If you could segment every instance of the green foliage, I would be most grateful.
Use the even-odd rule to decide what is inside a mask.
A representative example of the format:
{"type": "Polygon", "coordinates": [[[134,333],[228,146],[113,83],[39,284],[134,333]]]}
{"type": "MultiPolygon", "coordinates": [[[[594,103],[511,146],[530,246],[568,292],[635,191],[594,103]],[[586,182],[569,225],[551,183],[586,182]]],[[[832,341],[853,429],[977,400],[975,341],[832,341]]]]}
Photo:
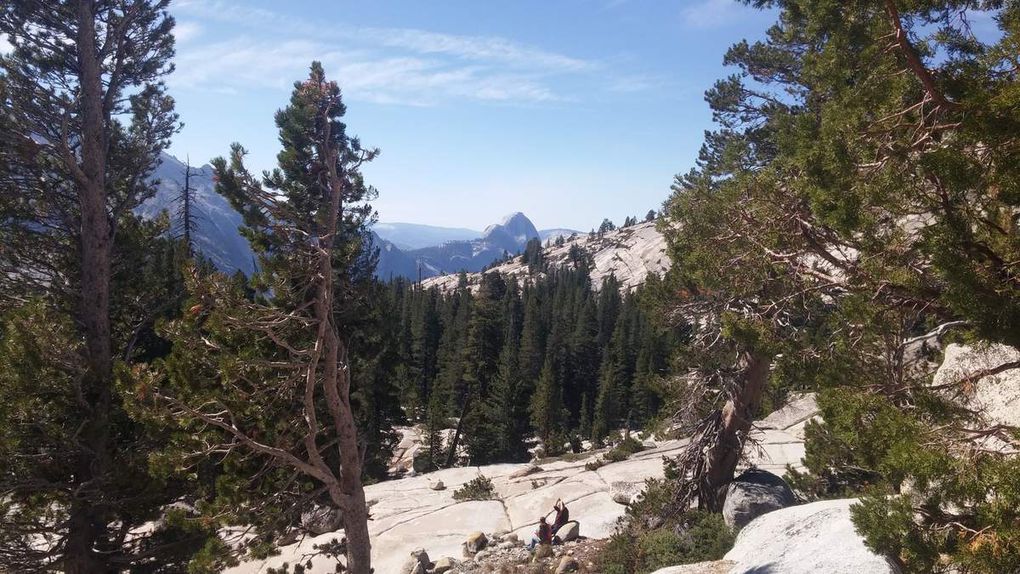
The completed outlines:
{"type": "Polygon", "coordinates": [[[732,547],[735,537],[720,515],[701,511],[690,511],[675,523],[648,529],[625,529],[614,534],[606,546],[601,556],[600,571],[610,574],[645,574],[665,567],[720,559],[732,547]]]}
{"type": "MultiPolygon", "coordinates": [[[[1018,501],[1011,480],[1003,480],[1014,460],[987,450],[988,435],[1008,444],[1016,439],[953,404],[930,388],[931,364],[944,340],[940,324],[965,328],[966,335],[1014,346],[1020,345],[1020,289],[1016,265],[1020,252],[1015,229],[1020,161],[1016,48],[1020,34],[1020,5],[1008,2],[853,2],[784,0],[748,3],[777,11],[778,20],[761,41],[735,43],[724,59],[737,70],[705,94],[719,128],[707,135],[695,169],[677,176],[661,225],[673,260],[664,307],[692,324],[690,344],[679,352],[676,368],[690,374],[676,395],[693,397],[683,410],[695,420],[708,420],[742,383],[747,356],[770,362],[767,386],[740,398],[754,412],[780,403],[787,391],[817,388],[825,421],[806,428],[808,474],[791,475],[802,493],[819,497],[865,495],[853,517],[871,547],[893,558],[907,572],[1002,572],[1016,570],[1015,513],[1018,501]],[[973,34],[969,22],[980,10],[995,23],[996,32],[973,34]]],[[[689,470],[702,460],[695,450],[689,470]]]]}
{"type": "Polygon", "coordinates": [[[492,500],[495,496],[494,486],[491,480],[483,475],[482,475],[464,484],[462,487],[453,492],[453,498],[460,501],[477,500],[492,500]]]}

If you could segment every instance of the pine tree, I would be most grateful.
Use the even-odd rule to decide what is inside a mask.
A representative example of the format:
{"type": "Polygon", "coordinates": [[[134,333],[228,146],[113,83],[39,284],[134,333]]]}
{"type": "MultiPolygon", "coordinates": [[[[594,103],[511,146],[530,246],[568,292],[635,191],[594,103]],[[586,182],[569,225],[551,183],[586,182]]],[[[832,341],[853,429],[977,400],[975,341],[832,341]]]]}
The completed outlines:
{"type": "Polygon", "coordinates": [[[191,315],[167,326],[174,343],[173,353],[162,365],[167,384],[150,389],[144,380],[138,394],[152,393],[171,421],[180,421],[181,454],[186,458],[201,457],[212,446],[225,456],[214,499],[206,509],[229,523],[247,523],[260,530],[265,540],[281,530],[303,506],[317,501],[338,508],[344,516],[346,567],[352,573],[367,574],[371,571],[366,503],[362,483],[363,459],[351,394],[355,392],[368,410],[359,413],[363,419],[374,416],[371,381],[351,382],[359,370],[349,349],[358,342],[351,328],[366,312],[359,302],[370,285],[377,253],[364,247],[370,244],[367,227],[373,213],[367,201],[375,195],[359,174],[361,165],[377,156],[377,150],[362,148],[359,140],[348,135],[342,119],[346,111],[337,83],[328,81],[320,64],[315,61],[306,80],[295,84],[289,105],[275,114],[283,149],[278,155],[279,167],[257,181],[244,166],[245,150],[235,143],[230,158],[213,160],[218,189],[244,217],[244,232],[260,259],[261,271],[253,279],[254,297],[219,274],[190,277],[191,315]]]}
{"type": "Polygon", "coordinates": [[[677,177],[663,226],[674,262],[670,288],[679,296],[670,312],[691,325],[691,340],[680,359],[689,370],[684,391],[697,433],[680,471],[710,470],[693,480],[675,484],[683,505],[691,502],[690,494],[717,507],[716,491],[730,480],[751,423],[774,388],[806,380],[821,389],[826,421],[808,433],[809,460],[817,479],[839,488],[856,488],[853,467],[864,468],[874,493],[852,512],[872,548],[893,558],[905,572],[952,570],[998,572],[1018,569],[1020,534],[1013,519],[995,510],[1016,505],[1015,490],[996,478],[1017,473],[1016,459],[972,451],[976,435],[996,431],[960,412],[930,388],[930,373],[917,373],[906,358],[915,342],[936,343],[949,328],[1016,347],[1020,309],[1015,233],[1018,125],[1015,57],[1020,9],[1011,2],[808,2],[791,0],[754,3],[778,10],[780,20],[760,43],[736,43],[725,56],[740,72],[717,83],[706,95],[720,129],[708,134],[696,169],[677,177]],[[982,39],[968,24],[975,10],[990,10],[1000,33],[982,39]],[[977,434],[958,433],[962,425],[977,434]]]}
{"type": "Polygon", "coordinates": [[[4,502],[0,509],[0,569],[18,571],[106,572],[130,568],[153,558],[179,568],[194,544],[159,529],[130,544],[117,534],[159,517],[159,507],[181,493],[147,476],[145,456],[161,447],[124,411],[117,386],[138,356],[159,353],[155,340],[146,336],[155,318],[174,310],[173,272],[163,277],[157,269],[173,269],[167,243],[158,239],[167,226],[140,223],[131,211],[154,191],[147,178],[178,125],[172,101],[160,82],[173,68],[173,23],[164,1],[102,2],[68,1],[5,3],[0,12],[0,32],[14,48],[0,59],[0,240],[0,308],[6,312],[0,390],[6,410],[0,424],[0,453],[6,462],[0,481],[4,502]],[[54,535],[49,543],[40,544],[40,532],[54,535]]]}
{"type": "Polygon", "coordinates": [[[193,257],[195,253],[194,236],[198,221],[198,217],[196,205],[196,189],[191,186],[191,177],[193,173],[189,158],[185,163],[184,178],[184,184],[175,200],[178,205],[177,216],[177,227],[188,258],[193,257]]]}
{"type": "Polygon", "coordinates": [[[558,440],[564,438],[565,429],[562,384],[564,353],[558,325],[554,325],[548,339],[544,363],[533,394],[530,401],[530,410],[532,424],[547,453],[552,454],[559,452],[561,446],[558,440]]]}
{"type": "Polygon", "coordinates": [[[480,420],[468,435],[468,447],[473,464],[489,464],[499,462],[519,462],[527,459],[527,449],[525,439],[529,428],[525,395],[518,361],[522,318],[519,290],[511,283],[504,301],[506,324],[504,339],[496,373],[486,397],[478,411],[480,420]]]}
{"type": "Polygon", "coordinates": [[[504,298],[507,292],[507,285],[499,274],[489,273],[482,276],[478,293],[475,298],[474,311],[468,328],[467,341],[463,349],[465,366],[464,379],[465,387],[461,420],[454,438],[455,445],[462,431],[465,435],[469,455],[475,462],[488,459],[488,439],[500,433],[494,427],[497,422],[486,416],[484,405],[490,397],[490,386],[497,373],[504,332],[504,298]]]}

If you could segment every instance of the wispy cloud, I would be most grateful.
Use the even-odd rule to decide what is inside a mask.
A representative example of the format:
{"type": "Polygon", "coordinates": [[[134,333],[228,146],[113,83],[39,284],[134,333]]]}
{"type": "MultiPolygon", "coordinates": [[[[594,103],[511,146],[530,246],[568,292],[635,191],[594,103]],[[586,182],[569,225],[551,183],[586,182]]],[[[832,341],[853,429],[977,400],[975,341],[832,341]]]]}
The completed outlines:
{"type": "Polygon", "coordinates": [[[178,21],[174,27],[173,33],[176,41],[179,44],[192,41],[202,34],[202,28],[197,22],[189,21],[178,21]]]}
{"type": "MultiPolygon", "coordinates": [[[[183,42],[178,50],[177,71],[172,81],[182,88],[215,89],[288,88],[312,59],[321,60],[334,77],[340,78],[346,94],[351,98],[384,103],[430,105],[446,99],[466,99],[495,102],[526,103],[570,100],[571,96],[554,88],[560,81],[586,77],[603,68],[599,62],[568,56],[499,37],[446,34],[408,28],[359,28],[334,24],[321,25],[266,10],[242,6],[223,0],[184,0],[176,4],[176,11],[192,20],[212,21],[238,29],[237,35],[212,42],[183,42]]],[[[193,39],[199,30],[184,30],[193,39]]]]}
{"type": "Polygon", "coordinates": [[[736,20],[746,17],[754,10],[734,0],[697,0],[696,2],[684,8],[681,13],[684,22],[689,28],[708,29],[722,27],[736,20]]]}

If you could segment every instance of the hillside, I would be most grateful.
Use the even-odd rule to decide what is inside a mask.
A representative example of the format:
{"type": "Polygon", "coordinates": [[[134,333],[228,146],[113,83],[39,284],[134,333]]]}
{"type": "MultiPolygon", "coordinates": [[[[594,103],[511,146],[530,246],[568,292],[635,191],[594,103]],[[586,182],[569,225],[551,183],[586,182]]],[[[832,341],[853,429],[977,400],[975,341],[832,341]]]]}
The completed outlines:
{"type": "MultiPolygon", "coordinates": [[[[607,232],[603,236],[583,234],[560,245],[549,246],[543,249],[544,260],[553,267],[571,264],[570,252],[573,247],[583,249],[589,257],[592,282],[597,289],[607,277],[615,276],[623,289],[631,289],[644,283],[650,273],[661,274],[668,269],[670,261],[665,252],[665,239],[657,229],[655,222],[644,222],[632,226],[607,232]]],[[[522,280],[532,274],[521,255],[507,262],[493,267],[491,271],[522,280]]],[[[424,288],[435,287],[444,292],[455,289],[459,281],[457,273],[423,280],[424,288]]],[[[467,275],[469,285],[477,286],[482,274],[471,273],[467,275]]]]}
{"type": "MultiPolygon", "coordinates": [[[[422,475],[366,486],[365,490],[372,516],[370,524],[376,573],[396,574],[414,549],[424,548],[434,560],[444,556],[462,559],[461,545],[472,532],[480,531],[489,536],[501,532],[513,532],[522,542],[529,539],[539,516],[549,512],[556,500],[562,498],[569,506],[572,518],[580,523],[579,536],[594,539],[609,538],[628,507],[620,501],[640,491],[646,479],[663,477],[662,457],[676,456],[688,442],[683,440],[645,440],[646,449],[621,462],[610,463],[593,470],[585,468],[601,451],[584,453],[583,457],[530,464],[507,464],[453,468],[422,475]],[[457,501],[452,497],[455,490],[478,476],[490,477],[495,487],[494,499],[483,501],[457,501]],[[436,490],[440,481],[444,489],[436,490]]],[[[813,402],[797,401],[765,420],[755,435],[763,448],[749,457],[747,463],[781,474],[789,464],[802,469],[804,425],[815,413],[813,402]]],[[[329,532],[281,548],[281,554],[263,561],[250,561],[227,571],[233,574],[256,574],[286,563],[295,564],[317,544],[327,542],[340,534],[329,532]]],[[[336,562],[320,556],[313,559],[309,574],[332,572],[336,562]]],[[[405,440],[413,444],[417,438],[405,432],[405,440]]]]}

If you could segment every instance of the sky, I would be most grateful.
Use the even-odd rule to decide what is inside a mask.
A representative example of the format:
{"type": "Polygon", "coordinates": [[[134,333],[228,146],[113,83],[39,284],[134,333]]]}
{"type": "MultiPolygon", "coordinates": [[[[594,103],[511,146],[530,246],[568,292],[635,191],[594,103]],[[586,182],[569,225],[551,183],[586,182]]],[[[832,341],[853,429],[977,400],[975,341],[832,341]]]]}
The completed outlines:
{"type": "Polygon", "coordinates": [[[272,114],[286,104],[293,82],[306,76],[311,60],[319,60],[344,91],[348,130],[366,145],[382,149],[379,157],[363,169],[367,182],[380,192],[375,204],[380,220],[480,229],[514,211],[524,212],[538,227],[589,230],[607,217],[617,222],[662,206],[674,175],[690,169],[712,118],[702,95],[716,80],[734,72],[721,64],[726,48],[742,39],[760,39],[775,17],[729,0],[386,0],[354,2],[347,0],[178,0],[170,5],[177,22],[176,70],[167,82],[184,126],[171,145],[171,154],[199,165],[227,152],[235,140],[248,149],[250,168],[273,168],[279,147],[272,114]]]}

